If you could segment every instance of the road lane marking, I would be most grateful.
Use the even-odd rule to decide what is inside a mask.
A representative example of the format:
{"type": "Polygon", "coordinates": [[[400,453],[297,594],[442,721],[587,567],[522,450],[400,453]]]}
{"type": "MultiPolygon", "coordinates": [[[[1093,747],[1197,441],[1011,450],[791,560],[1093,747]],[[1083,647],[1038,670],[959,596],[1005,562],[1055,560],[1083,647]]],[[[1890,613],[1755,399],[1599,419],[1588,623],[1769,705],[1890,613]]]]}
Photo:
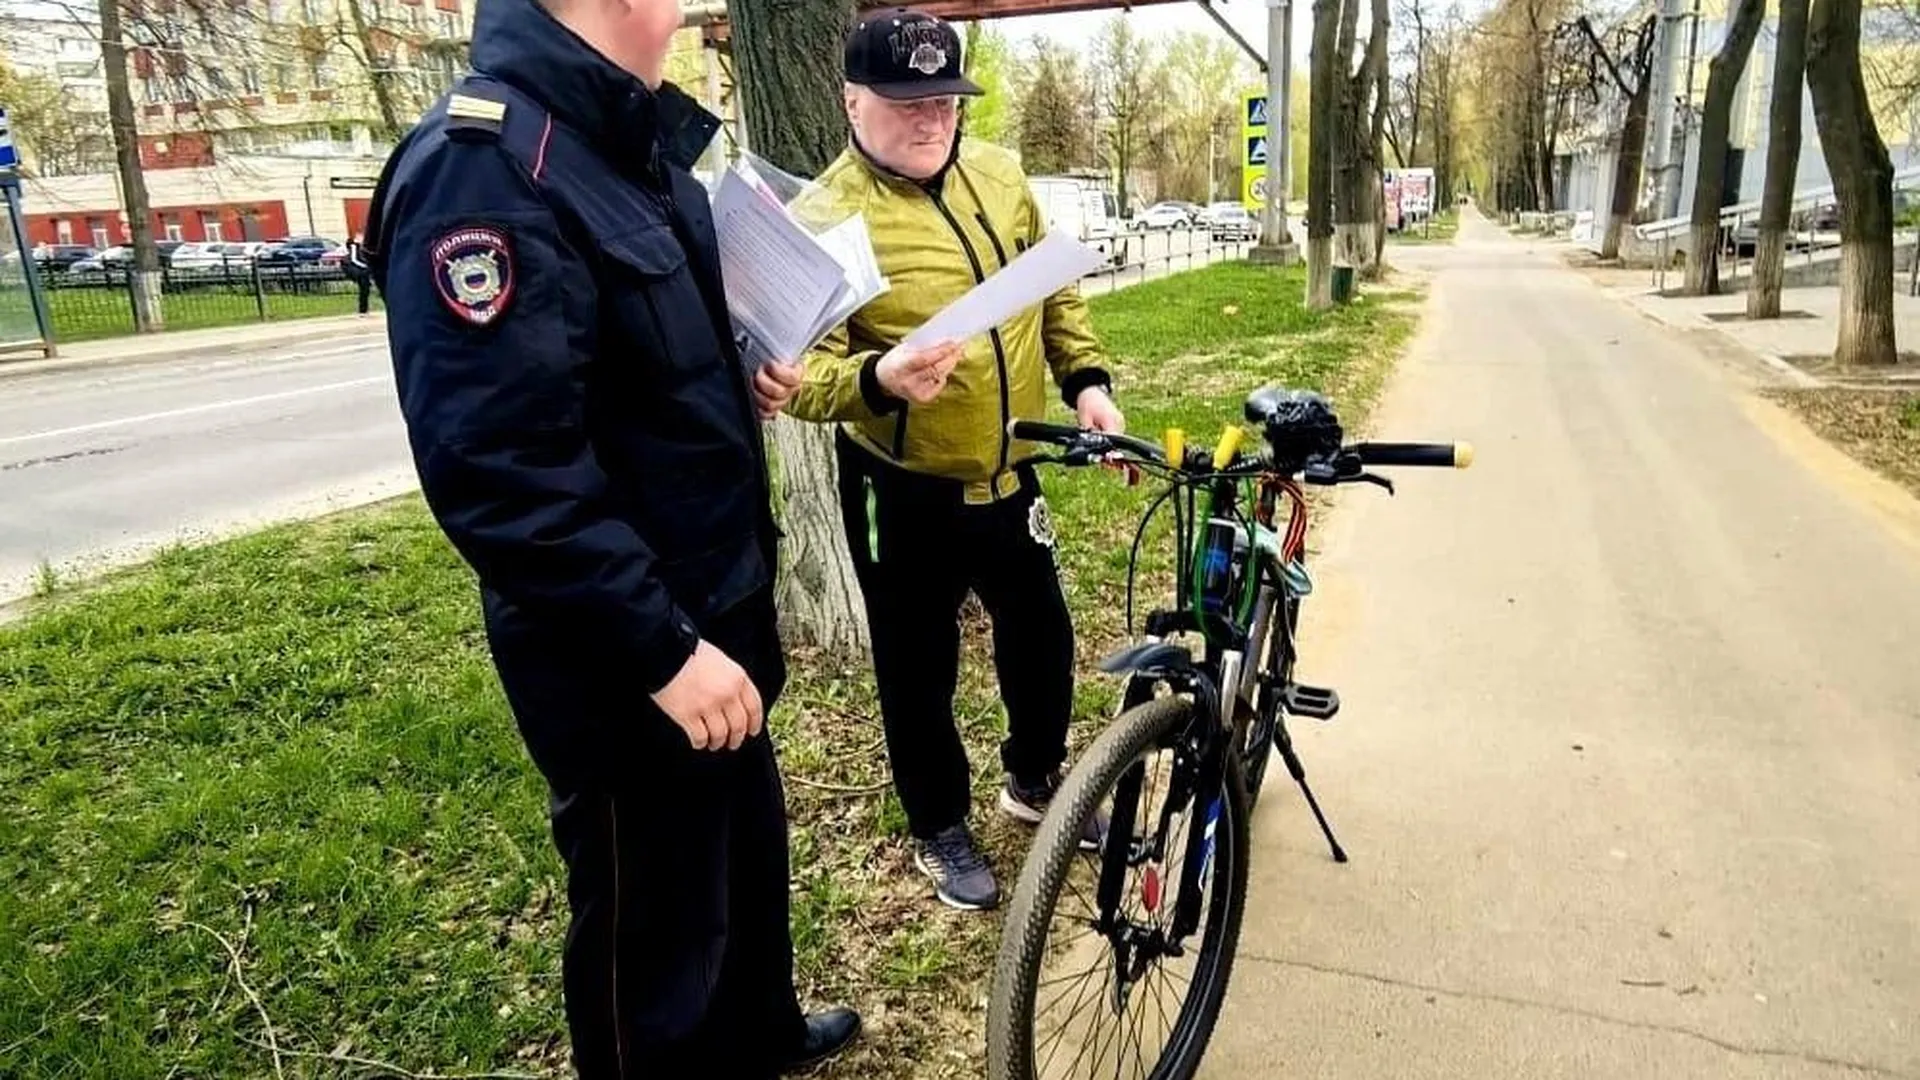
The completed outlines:
{"type": "Polygon", "coordinates": [[[374,376],[191,406],[11,436],[0,437],[0,446],[43,440],[180,417],[289,399],[310,394],[335,391],[389,382],[390,375],[374,376]]]}

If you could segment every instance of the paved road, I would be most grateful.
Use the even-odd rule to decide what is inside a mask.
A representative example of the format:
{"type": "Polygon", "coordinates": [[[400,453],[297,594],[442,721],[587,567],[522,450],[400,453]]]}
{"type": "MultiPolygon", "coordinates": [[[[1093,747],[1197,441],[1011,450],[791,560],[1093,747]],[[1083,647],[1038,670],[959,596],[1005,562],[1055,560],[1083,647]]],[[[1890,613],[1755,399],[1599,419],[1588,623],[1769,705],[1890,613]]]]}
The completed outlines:
{"type": "MultiPolygon", "coordinates": [[[[416,487],[393,391],[383,332],[371,330],[362,337],[232,352],[214,360],[176,360],[0,377],[0,604],[32,591],[45,563],[71,575],[137,560],[171,541],[205,539],[373,500],[416,487]]],[[[1130,237],[1131,260],[1152,259],[1146,273],[1157,278],[1228,256],[1228,247],[1210,251],[1204,234],[1158,232],[1130,237]]],[[[1088,293],[1127,287],[1142,280],[1139,268],[1088,279],[1088,293]]]]}
{"type": "Polygon", "coordinates": [[[211,360],[158,362],[0,378],[0,601],[32,589],[43,561],[60,568],[77,559],[87,568],[128,561],[176,539],[211,536],[396,493],[413,484],[382,334],[211,360]]]}
{"type": "Polygon", "coordinates": [[[1344,715],[1300,734],[1310,778],[1355,861],[1334,865],[1283,769],[1275,768],[1257,816],[1252,891],[1239,968],[1203,1077],[1690,1078],[1920,1076],[1920,510],[1749,398],[1733,373],[1489,225],[1470,221],[1453,251],[1394,257],[1438,266],[1430,324],[1378,417],[1381,436],[1474,439],[1481,458],[1470,472],[1405,475],[1398,498],[1352,491],[1322,538],[1321,589],[1307,610],[1304,672],[1342,690],[1344,715]]]}

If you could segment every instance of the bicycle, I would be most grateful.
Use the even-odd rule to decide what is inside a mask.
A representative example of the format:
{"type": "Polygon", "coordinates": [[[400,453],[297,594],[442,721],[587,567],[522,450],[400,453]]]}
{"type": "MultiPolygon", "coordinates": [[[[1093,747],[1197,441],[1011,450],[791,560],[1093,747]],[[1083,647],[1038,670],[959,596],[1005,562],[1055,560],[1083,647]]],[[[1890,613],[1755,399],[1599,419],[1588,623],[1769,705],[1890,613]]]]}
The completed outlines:
{"type": "Polygon", "coordinates": [[[1225,997],[1244,908],[1250,811],[1272,752],[1278,752],[1311,808],[1338,862],[1347,859],[1312,793],[1285,723],[1288,715],[1330,720],[1339,710],[1338,694],[1293,680],[1299,603],[1313,588],[1304,564],[1308,508],[1303,486],[1371,482],[1393,492],[1393,484],[1367,467],[1470,465],[1470,444],[1345,443],[1333,406],[1319,393],[1264,388],[1248,396],[1243,414],[1260,431],[1261,445],[1242,454],[1245,428],[1229,426],[1213,450],[1188,448],[1182,430],[1169,429],[1164,443],[1029,420],[1009,425],[1014,438],[1059,446],[1063,453],[1029,459],[1033,464],[1116,465],[1168,481],[1141,517],[1129,557],[1126,618],[1130,634],[1141,547],[1156,513],[1173,503],[1175,606],[1148,614],[1143,640],[1102,660],[1101,671],[1127,677],[1120,712],[1070,771],[1038,829],[1010,901],[990,996],[987,1023],[989,1080],[1051,1080],[1056,1075],[1075,1076],[1091,1051],[1087,1075],[1147,1076],[1150,1080],[1184,1080],[1196,1072],[1225,997]],[[1107,834],[1098,852],[1080,849],[1082,823],[1104,808],[1107,834]],[[1043,994],[1046,1008],[1067,1002],[1068,1017],[1049,1031],[1038,1014],[1043,994]],[[1150,1065],[1143,1060],[1148,1029],[1161,1032],[1159,1053],[1150,1065]],[[1041,979],[1046,964],[1064,959],[1067,974],[1041,979]],[[1292,504],[1283,530],[1274,526],[1281,500],[1292,504]],[[1056,922],[1065,925],[1065,941],[1049,942],[1056,922]],[[1177,637],[1200,637],[1200,656],[1177,637]],[[1068,1061],[1064,1075],[1049,1071],[1057,1058],[1068,1061]],[[1137,1059],[1129,1070],[1120,1056],[1131,1048],[1137,1059]],[[1073,1025],[1091,1007],[1085,1031],[1073,1025]]]}

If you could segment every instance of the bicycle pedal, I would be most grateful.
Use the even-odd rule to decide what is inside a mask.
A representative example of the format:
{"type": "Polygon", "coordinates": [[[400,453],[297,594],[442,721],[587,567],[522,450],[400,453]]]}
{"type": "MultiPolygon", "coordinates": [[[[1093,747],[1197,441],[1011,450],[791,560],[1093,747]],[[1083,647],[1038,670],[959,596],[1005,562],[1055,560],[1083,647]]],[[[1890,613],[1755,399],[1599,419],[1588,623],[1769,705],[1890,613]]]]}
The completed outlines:
{"type": "Polygon", "coordinates": [[[1288,713],[1325,721],[1333,719],[1340,709],[1339,695],[1332,689],[1320,688],[1292,682],[1282,690],[1282,701],[1288,713]]]}

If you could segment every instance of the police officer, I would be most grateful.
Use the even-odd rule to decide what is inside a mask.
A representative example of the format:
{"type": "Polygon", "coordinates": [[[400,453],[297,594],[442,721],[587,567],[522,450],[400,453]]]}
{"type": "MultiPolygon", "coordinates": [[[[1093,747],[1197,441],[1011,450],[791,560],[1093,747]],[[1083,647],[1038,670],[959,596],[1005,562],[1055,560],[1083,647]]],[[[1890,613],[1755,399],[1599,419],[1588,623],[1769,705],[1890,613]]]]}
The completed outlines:
{"type": "Polygon", "coordinates": [[[660,76],[680,14],[673,0],[479,0],[471,47],[473,74],[436,103],[396,149],[383,173],[368,230],[369,261],[385,299],[399,399],[426,501],[451,542],[477,574],[491,653],[529,753],[550,784],[553,836],[568,868],[571,920],[563,956],[564,994],[575,1064],[587,1079],[771,1076],[829,1057],[855,1037],[859,1017],[844,1008],[803,1017],[793,984],[784,793],[763,719],[786,679],[770,593],[776,538],[762,438],[727,319],[706,194],[686,170],[716,132],[718,122],[660,76]]]}
{"type": "MultiPolygon", "coordinates": [[[[760,410],[837,423],[842,513],[872,632],[876,679],[895,786],[919,848],[915,860],[941,902],[968,911],[997,906],[999,887],[966,827],[971,795],[969,762],[953,716],[960,638],[956,615],[969,590],[979,597],[993,622],[994,658],[1010,727],[1000,755],[1007,777],[996,801],[1003,812],[1029,825],[1040,821],[1060,784],[1073,698],[1074,633],[1057,574],[1051,516],[1034,472],[1020,460],[1039,448],[1010,439],[1009,421],[1044,416],[1050,382],[1083,426],[1118,433],[1125,421],[1112,400],[1106,357],[1091,329],[1085,302],[1072,285],[971,342],[907,349],[901,339],[1045,236],[1046,218],[1011,153],[959,135],[959,100],[982,91],[963,75],[959,36],[948,22],[898,7],[868,14],[846,39],[844,57],[850,145],[818,178],[834,207],[863,214],[888,288],[805,357],[802,381],[769,370],[754,385],[760,410]]],[[[1104,823],[1090,819],[1082,843],[1096,845],[1104,823]]]]}

